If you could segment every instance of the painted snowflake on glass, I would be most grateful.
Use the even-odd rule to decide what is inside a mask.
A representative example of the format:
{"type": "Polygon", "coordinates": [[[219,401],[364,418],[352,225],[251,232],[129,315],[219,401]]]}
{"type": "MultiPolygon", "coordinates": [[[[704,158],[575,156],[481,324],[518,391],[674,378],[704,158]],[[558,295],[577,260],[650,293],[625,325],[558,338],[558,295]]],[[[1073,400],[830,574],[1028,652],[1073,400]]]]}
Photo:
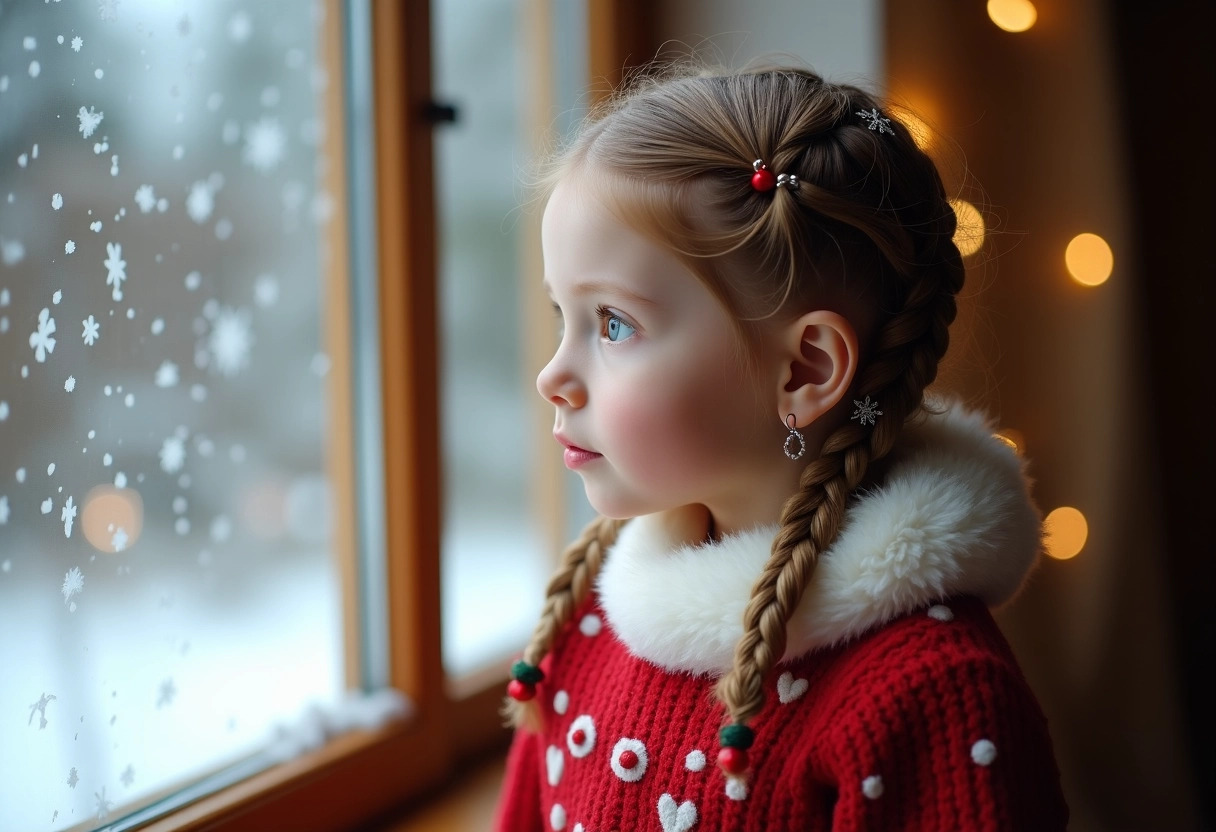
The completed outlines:
{"type": "Polygon", "coordinates": [[[246,142],[242,155],[244,161],[263,173],[267,173],[274,169],[282,159],[286,148],[286,136],[277,119],[265,116],[246,130],[246,142]]]}
{"type": "Polygon", "coordinates": [[[161,468],[167,473],[174,473],[181,469],[184,463],[186,451],[184,441],[176,436],[170,436],[163,441],[159,454],[161,468]]]}
{"type": "Polygon", "coordinates": [[[147,184],[143,184],[137,188],[134,198],[142,213],[149,213],[155,209],[157,201],[154,192],[153,186],[147,184]]]}
{"type": "Polygon", "coordinates": [[[133,766],[129,764],[124,770],[120,776],[120,780],[125,787],[130,788],[133,784],[135,776],[133,766]]]}
{"type": "Polygon", "coordinates": [[[53,353],[57,340],[51,336],[56,332],[56,326],[54,318],[50,317],[49,308],[43,308],[39,314],[37,330],[29,336],[29,344],[35,351],[35,360],[41,363],[45,362],[47,354],[53,353]]]}
{"type": "Polygon", "coordinates": [[[73,503],[73,497],[69,495],[61,511],[61,520],[64,524],[65,537],[70,538],[73,522],[77,514],[77,508],[73,503]]]}
{"type": "Polygon", "coordinates": [[[110,541],[112,549],[116,553],[124,551],[129,541],[128,535],[124,528],[118,527],[113,533],[110,541]]]}
{"type": "Polygon", "coordinates": [[[82,321],[83,327],[82,337],[85,344],[91,347],[99,337],[99,322],[97,322],[91,313],[88,318],[82,321]]]}
{"type": "Polygon", "coordinates": [[[167,678],[161,684],[159,688],[157,702],[157,708],[172,704],[177,692],[174,682],[171,678],[167,678]]]}
{"type": "Polygon", "coordinates": [[[208,182],[199,180],[193,183],[186,200],[186,206],[187,212],[191,219],[199,224],[203,224],[210,216],[214,208],[214,193],[208,182]]]}
{"type": "Polygon", "coordinates": [[[39,730],[43,730],[48,725],[48,721],[46,717],[46,708],[49,703],[57,698],[55,695],[46,694],[44,691],[37,702],[31,704],[31,710],[27,725],[31,725],[35,713],[38,713],[40,718],[39,730]]]}
{"type": "Polygon", "coordinates": [[[173,363],[168,361],[164,361],[157,370],[155,376],[155,383],[158,387],[165,388],[176,386],[179,380],[178,367],[173,363]]]}
{"type": "Polygon", "coordinates": [[[117,9],[119,4],[119,0],[98,0],[97,4],[99,17],[104,21],[113,21],[117,19],[117,9]]]}
{"type": "Polygon", "coordinates": [[[79,776],[76,767],[72,767],[69,772],[68,778],[66,782],[69,787],[74,789],[79,781],[79,776]]]}
{"type": "Polygon", "coordinates": [[[113,802],[107,799],[104,785],[99,792],[95,792],[94,796],[96,803],[96,820],[104,820],[113,808],[113,802]]]}
{"type": "Polygon", "coordinates": [[[262,307],[268,307],[272,306],[277,302],[279,294],[279,287],[278,282],[273,274],[263,274],[256,279],[254,287],[255,299],[258,305],[262,307]]]}
{"type": "Polygon", "coordinates": [[[126,269],[126,261],[122,259],[122,247],[120,243],[107,243],[107,251],[108,257],[103,262],[108,271],[106,284],[112,286],[112,300],[117,301],[123,300],[122,283],[127,280],[126,269]]]}
{"type": "Polygon", "coordinates": [[[83,575],[78,567],[74,567],[66,573],[61,588],[61,592],[64,597],[64,602],[69,605],[69,609],[74,612],[76,608],[76,604],[71,599],[82,591],[84,583],[84,579],[83,575]]]}
{"type": "Polygon", "coordinates": [[[104,118],[104,112],[96,112],[94,108],[88,108],[81,106],[78,111],[77,116],[79,123],[79,130],[83,137],[87,139],[92,136],[94,132],[104,118]]]}
{"type": "Polygon", "coordinates": [[[225,307],[218,313],[208,340],[208,347],[212,365],[218,373],[229,377],[234,376],[249,364],[249,355],[253,342],[249,312],[242,309],[233,309],[225,307]]]}
{"type": "Polygon", "coordinates": [[[83,40],[80,36],[76,36],[71,39],[70,45],[73,51],[79,53],[83,45],[83,40]]]}

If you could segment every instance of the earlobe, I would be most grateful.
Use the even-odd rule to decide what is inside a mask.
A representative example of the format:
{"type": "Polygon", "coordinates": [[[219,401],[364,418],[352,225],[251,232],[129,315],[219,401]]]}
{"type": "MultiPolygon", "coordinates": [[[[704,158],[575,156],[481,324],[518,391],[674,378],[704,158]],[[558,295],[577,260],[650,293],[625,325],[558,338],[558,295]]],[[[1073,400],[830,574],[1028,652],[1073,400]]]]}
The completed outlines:
{"type": "Polygon", "coordinates": [[[856,331],[850,322],[840,314],[827,310],[814,310],[791,322],[784,331],[781,353],[782,366],[778,396],[778,417],[784,423],[791,412],[799,426],[808,425],[833,408],[846,394],[858,369],[859,351],[856,331]]]}

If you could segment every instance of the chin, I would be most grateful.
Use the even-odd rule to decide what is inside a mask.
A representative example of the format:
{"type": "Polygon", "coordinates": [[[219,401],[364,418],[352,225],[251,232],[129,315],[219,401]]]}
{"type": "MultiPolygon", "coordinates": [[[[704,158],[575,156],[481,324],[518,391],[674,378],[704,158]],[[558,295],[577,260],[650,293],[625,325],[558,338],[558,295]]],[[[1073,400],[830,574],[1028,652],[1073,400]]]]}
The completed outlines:
{"type": "Polygon", "coordinates": [[[609,519],[625,520],[651,513],[660,509],[645,504],[634,496],[608,492],[604,490],[595,488],[585,483],[585,493],[589,503],[598,514],[609,519]]]}

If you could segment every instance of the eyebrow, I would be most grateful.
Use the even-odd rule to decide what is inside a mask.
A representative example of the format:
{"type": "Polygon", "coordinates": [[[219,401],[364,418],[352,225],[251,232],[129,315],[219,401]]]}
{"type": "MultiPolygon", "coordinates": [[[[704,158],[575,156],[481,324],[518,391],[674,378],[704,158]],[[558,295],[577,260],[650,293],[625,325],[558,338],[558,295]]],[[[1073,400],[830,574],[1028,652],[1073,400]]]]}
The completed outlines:
{"type": "MultiPolygon", "coordinates": [[[[609,294],[628,299],[643,305],[658,306],[658,302],[624,287],[598,281],[587,281],[576,284],[572,290],[575,295],[600,294],[609,294]]],[[[548,295],[552,298],[552,289],[547,280],[542,283],[548,295]]]]}

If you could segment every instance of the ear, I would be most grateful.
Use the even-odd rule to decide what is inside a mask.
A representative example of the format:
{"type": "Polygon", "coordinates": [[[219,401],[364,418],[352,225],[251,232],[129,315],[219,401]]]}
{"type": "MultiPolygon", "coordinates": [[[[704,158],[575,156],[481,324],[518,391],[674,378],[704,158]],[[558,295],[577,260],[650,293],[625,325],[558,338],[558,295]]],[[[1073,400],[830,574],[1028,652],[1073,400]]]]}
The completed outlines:
{"type": "Polygon", "coordinates": [[[816,310],[806,314],[789,323],[781,332],[778,353],[781,363],[777,393],[778,419],[784,424],[789,413],[795,416],[795,426],[802,427],[808,425],[833,408],[846,394],[858,369],[859,351],[857,335],[851,323],[840,314],[827,310],[816,310]]]}

